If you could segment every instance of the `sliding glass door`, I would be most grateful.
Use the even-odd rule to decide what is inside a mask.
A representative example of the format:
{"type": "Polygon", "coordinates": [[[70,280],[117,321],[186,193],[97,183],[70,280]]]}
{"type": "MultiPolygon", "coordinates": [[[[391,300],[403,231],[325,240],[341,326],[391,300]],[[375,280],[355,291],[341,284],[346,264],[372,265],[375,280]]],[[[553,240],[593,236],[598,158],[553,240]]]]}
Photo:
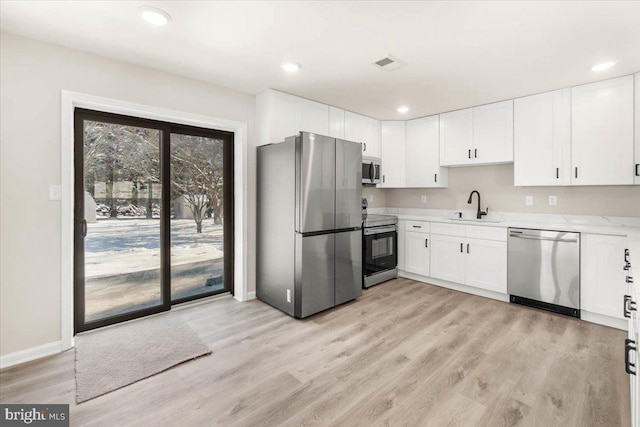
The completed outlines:
{"type": "Polygon", "coordinates": [[[225,132],[77,109],[75,116],[75,328],[78,332],[168,310],[173,304],[232,290],[233,220],[232,216],[233,172],[233,133],[225,132]]]}

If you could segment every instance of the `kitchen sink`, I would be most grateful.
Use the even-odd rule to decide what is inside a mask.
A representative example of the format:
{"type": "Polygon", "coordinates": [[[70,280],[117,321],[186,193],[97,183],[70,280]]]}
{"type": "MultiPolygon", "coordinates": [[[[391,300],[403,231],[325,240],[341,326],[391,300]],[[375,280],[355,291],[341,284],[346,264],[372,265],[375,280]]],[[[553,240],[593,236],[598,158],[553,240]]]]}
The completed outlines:
{"type": "Polygon", "coordinates": [[[504,218],[497,214],[493,214],[493,213],[483,217],[482,219],[478,219],[470,214],[463,214],[462,218],[459,218],[457,215],[447,218],[453,221],[467,222],[482,223],[499,223],[504,222],[504,218]]]}

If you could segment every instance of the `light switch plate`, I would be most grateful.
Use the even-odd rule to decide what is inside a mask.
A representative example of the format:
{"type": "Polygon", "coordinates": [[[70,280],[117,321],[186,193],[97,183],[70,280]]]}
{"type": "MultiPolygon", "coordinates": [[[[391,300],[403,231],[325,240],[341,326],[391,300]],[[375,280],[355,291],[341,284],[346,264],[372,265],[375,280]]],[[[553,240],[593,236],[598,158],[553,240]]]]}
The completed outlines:
{"type": "Polygon", "coordinates": [[[553,195],[550,195],[549,198],[549,206],[556,206],[557,204],[557,196],[553,195]]]}
{"type": "Polygon", "coordinates": [[[421,202],[422,204],[426,204],[427,202],[427,197],[426,195],[422,195],[421,198],[421,202]]]}
{"type": "Polygon", "coordinates": [[[369,202],[373,202],[374,200],[374,196],[375,195],[371,194],[369,196],[369,202]]]}
{"type": "Polygon", "coordinates": [[[526,206],[533,206],[533,196],[526,196],[525,198],[525,202],[526,206]]]}
{"type": "Polygon", "coordinates": [[[56,200],[61,200],[61,185],[53,185],[53,184],[49,186],[49,200],[55,201],[56,200]]]}

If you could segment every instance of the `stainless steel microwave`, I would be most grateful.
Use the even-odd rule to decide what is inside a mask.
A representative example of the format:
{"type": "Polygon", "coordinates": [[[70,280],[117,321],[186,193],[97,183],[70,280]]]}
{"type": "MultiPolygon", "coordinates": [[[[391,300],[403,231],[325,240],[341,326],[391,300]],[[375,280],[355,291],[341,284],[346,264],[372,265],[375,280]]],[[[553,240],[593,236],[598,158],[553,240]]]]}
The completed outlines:
{"type": "Polygon", "coordinates": [[[375,185],[381,182],[381,161],[379,158],[369,157],[362,157],[362,185],[375,185]]]}

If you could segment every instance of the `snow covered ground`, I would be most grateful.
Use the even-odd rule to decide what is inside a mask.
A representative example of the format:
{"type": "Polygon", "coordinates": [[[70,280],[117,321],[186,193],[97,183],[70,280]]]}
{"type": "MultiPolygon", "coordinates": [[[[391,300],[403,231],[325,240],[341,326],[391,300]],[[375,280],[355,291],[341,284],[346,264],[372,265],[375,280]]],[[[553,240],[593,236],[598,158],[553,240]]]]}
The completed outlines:
{"type": "MultiPolygon", "coordinates": [[[[88,224],[88,232],[85,241],[85,277],[89,278],[128,273],[158,268],[160,267],[160,219],[105,218],[88,224]]],[[[196,223],[192,220],[180,219],[182,220],[171,220],[171,265],[178,265],[223,258],[223,226],[214,224],[212,219],[203,220],[201,235],[196,232],[196,223]]]]}
{"type": "MultiPolygon", "coordinates": [[[[160,220],[140,218],[101,218],[95,223],[89,223],[87,236],[85,240],[85,313],[89,321],[160,304],[160,220]]],[[[207,285],[207,279],[222,275],[223,265],[223,226],[214,224],[213,219],[205,219],[202,225],[202,233],[196,233],[196,223],[192,220],[171,220],[171,258],[172,272],[171,285],[173,298],[180,298],[221,289],[223,284],[207,285]]]]}

